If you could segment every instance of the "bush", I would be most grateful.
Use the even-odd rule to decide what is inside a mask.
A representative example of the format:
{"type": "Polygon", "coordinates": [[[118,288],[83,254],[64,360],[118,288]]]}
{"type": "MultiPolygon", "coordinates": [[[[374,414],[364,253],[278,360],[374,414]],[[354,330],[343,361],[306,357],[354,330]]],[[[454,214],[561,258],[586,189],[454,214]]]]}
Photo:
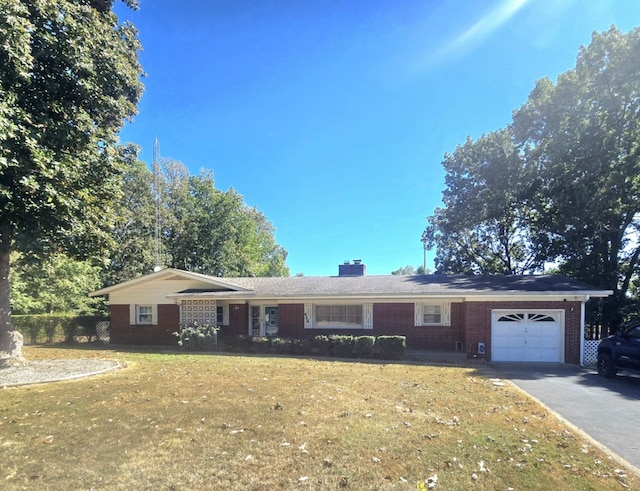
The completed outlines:
{"type": "Polygon", "coordinates": [[[403,336],[376,336],[319,335],[311,339],[307,338],[301,339],[238,336],[234,337],[225,337],[224,341],[225,349],[232,352],[252,353],[276,353],[286,355],[314,355],[326,357],[334,356],[340,358],[356,357],[361,358],[380,358],[394,360],[401,360],[404,356],[407,339],[403,336]]]}
{"type": "Polygon", "coordinates": [[[374,336],[359,336],[355,337],[353,347],[353,353],[355,357],[362,358],[372,358],[374,351],[374,347],[376,339],[374,336]]]}
{"type": "Polygon", "coordinates": [[[328,336],[324,335],[318,335],[313,338],[311,352],[313,354],[324,357],[328,357],[331,356],[332,350],[332,340],[328,336]]]}
{"type": "Polygon", "coordinates": [[[271,352],[271,342],[269,338],[265,337],[252,337],[250,340],[250,351],[256,353],[266,353],[271,352]]]}
{"type": "Polygon", "coordinates": [[[380,336],[376,338],[375,347],[375,352],[380,355],[380,358],[394,360],[401,360],[404,356],[406,345],[406,336],[380,336]]]}
{"type": "Polygon", "coordinates": [[[332,341],[332,350],[333,356],[341,358],[348,358],[353,356],[353,350],[354,340],[353,336],[343,335],[333,335],[329,337],[332,341]]]}
{"type": "Polygon", "coordinates": [[[312,340],[306,338],[304,339],[295,339],[291,340],[291,348],[294,355],[311,355],[312,340]]]}
{"type": "Polygon", "coordinates": [[[274,352],[280,354],[293,354],[293,340],[289,339],[281,338],[271,338],[271,342],[274,352]]]}
{"type": "Polygon", "coordinates": [[[178,337],[178,345],[188,351],[212,351],[217,349],[217,335],[219,328],[208,323],[200,324],[196,322],[190,322],[181,325],[180,331],[172,333],[178,337]]]}

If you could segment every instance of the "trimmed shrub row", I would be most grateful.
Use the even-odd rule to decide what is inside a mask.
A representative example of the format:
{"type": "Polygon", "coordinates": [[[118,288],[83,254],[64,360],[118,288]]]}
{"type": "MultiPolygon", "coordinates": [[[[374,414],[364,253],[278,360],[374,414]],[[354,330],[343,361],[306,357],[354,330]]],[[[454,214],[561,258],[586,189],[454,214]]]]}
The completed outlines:
{"type": "Polygon", "coordinates": [[[395,360],[401,360],[404,356],[406,345],[406,338],[402,336],[359,336],[337,335],[326,336],[322,335],[313,338],[299,339],[239,336],[235,337],[226,337],[222,340],[223,350],[242,353],[269,353],[318,356],[344,358],[375,358],[395,360]]]}
{"type": "Polygon", "coordinates": [[[100,321],[107,320],[102,316],[79,316],[71,314],[32,314],[30,315],[12,315],[12,323],[14,328],[21,332],[27,341],[27,338],[31,344],[42,342],[51,343],[62,339],[66,342],[74,342],[76,338],[82,336],[86,337],[88,341],[94,340],[96,336],[96,324],[100,321]]]}

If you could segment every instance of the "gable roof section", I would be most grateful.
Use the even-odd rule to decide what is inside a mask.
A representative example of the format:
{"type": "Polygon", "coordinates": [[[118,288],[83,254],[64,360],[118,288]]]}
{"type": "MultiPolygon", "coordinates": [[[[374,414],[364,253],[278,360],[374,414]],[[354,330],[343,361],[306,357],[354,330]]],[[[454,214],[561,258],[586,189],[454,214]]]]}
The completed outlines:
{"type": "Polygon", "coordinates": [[[199,281],[207,285],[211,285],[211,290],[230,290],[232,291],[244,289],[237,285],[233,285],[224,279],[214,277],[198,273],[181,270],[173,268],[167,268],[160,271],[151,273],[147,275],[127,281],[89,293],[89,296],[98,296],[110,294],[116,291],[129,288],[135,286],[139,286],[149,282],[174,279],[194,280],[199,281]]]}

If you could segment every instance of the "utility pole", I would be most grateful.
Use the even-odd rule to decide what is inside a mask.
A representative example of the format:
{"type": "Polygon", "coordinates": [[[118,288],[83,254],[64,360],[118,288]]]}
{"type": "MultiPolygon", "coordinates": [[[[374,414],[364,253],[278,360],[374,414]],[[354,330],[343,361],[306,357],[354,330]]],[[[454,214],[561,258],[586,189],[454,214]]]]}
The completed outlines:
{"type": "Polygon", "coordinates": [[[426,267],[427,261],[427,240],[423,233],[423,235],[421,239],[421,241],[423,244],[423,274],[427,274],[427,265],[426,267]]]}
{"type": "Polygon", "coordinates": [[[154,246],[154,272],[162,270],[162,248],[161,225],[161,201],[160,178],[159,151],[159,145],[157,135],[154,140],[153,155],[153,162],[152,167],[154,182],[155,212],[154,246]]]}

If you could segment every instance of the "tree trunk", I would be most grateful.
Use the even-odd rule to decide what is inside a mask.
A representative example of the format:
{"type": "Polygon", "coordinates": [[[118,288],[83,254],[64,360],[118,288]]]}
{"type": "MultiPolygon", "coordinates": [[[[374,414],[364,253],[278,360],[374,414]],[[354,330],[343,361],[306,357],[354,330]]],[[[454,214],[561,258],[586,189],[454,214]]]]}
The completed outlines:
{"type": "Polygon", "coordinates": [[[11,237],[11,226],[3,223],[0,227],[0,351],[9,352],[11,347],[11,343],[10,332],[13,330],[11,320],[10,289],[10,282],[9,277],[10,269],[11,237]]]}

